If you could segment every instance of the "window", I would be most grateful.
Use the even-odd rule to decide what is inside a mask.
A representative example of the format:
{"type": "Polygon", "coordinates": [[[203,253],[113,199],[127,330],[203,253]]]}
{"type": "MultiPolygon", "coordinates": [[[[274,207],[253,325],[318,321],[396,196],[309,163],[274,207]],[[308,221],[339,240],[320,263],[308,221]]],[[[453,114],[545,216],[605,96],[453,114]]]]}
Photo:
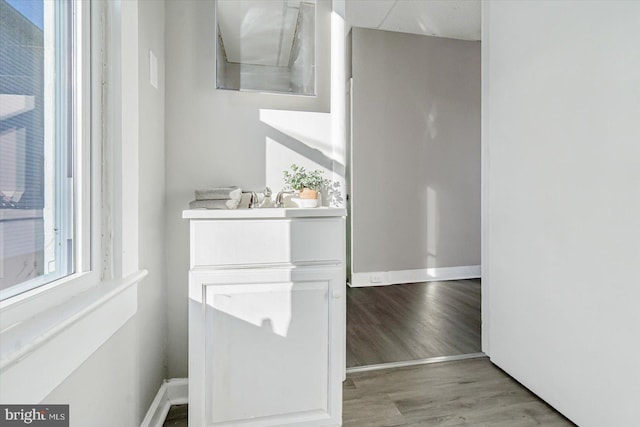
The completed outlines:
{"type": "MultiPolygon", "coordinates": [[[[134,316],[137,310],[137,285],[148,272],[138,269],[138,199],[122,189],[137,188],[138,166],[137,160],[138,80],[138,6],[136,2],[72,0],[0,0],[0,106],[2,113],[0,129],[15,129],[24,142],[29,140],[27,124],[9,121],[24,109],[40,111],[41,148],[32,155],[20,152],[30,147],[3,138],[2,143],[17,148],[0,152],[0,174],[13,170],[2,177],[14,192],[27,191],[27,174],[31,173],[38,189],[42,224],[32,227],[31,233],[40,232],[41,241],[31,237],[30,258],[41,260],[43,267],[21,281],[3,281],[0,290],[0,394],[6,402],[40,402],[57,387],[134,316]],[[20,49],[28,53],[28,46],[41,51],[42,72],[30,70],[34,60],[16,71],[16,64],[8,64],[10,58],[20,64],[17,53],[10,57],[5,53],[20,49]],[[41,35],[41,42],[20,38],[19,25],[41,35]],[[16,82],[32,81],[31,91],[16,92],[16,82]],[[55,249],[47,251],[47,232],[55,233],[49,241],[55,249]],[[38,372],[38,381],[26,381],[34,372],[38,372]],[[45,223],[47,213],[53,225],[47,230],[45,223]],[[32,88],[38,84],[42,86],[41,93],[32,88]],[[45,271],[45,256],[51,269],[45,271]],[[40,156],[40,163],[31,159],[40,156]]],[[[27,209],[20,194],[13,196],[0,210],[5,219],[27,209]]],[[[8,248],[15,249],[4,234],[0,239],[0,263],[7,278],[8,248]]]]}
{"type": "Polygon", "coordinates": [[[80,131],[82,85],[80,81],[83,61],[78,41],[79,13],[75,13],[73,0],[0,0],[0,301],[75,273],[77,256],[80,249],[78,211],[82,199],[76,177],[81,166],[80,158],[82,138],[80,131]]]}

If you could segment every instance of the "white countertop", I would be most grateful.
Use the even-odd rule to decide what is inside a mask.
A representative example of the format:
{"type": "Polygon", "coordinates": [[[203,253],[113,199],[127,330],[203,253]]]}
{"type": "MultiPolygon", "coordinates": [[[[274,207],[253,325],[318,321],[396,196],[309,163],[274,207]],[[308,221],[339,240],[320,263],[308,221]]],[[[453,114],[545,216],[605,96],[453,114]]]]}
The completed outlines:
{"type": "Polygon", "coordinates": [[[248,209],[248,208],[228,210],[214,209],[197,209],[183,210],[182,219],[255,219],[278,218],[333,217],[342,217],[346,216],[346,208],[341,208],[319,207],[317,208],[260,208],[248,209]]]}

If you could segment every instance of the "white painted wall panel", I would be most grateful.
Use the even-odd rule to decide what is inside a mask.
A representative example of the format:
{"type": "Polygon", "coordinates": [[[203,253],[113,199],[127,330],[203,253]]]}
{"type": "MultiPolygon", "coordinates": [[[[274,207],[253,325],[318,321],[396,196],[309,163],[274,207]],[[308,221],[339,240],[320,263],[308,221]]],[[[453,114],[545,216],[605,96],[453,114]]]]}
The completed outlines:
{"type": "Polygon", "coordinates": [[[139,117],[140,121],[139,128],[139,259],[140,267],[149,270],[149,275],[138,287],[139,296],[138,319],[140,323],[137,340],[139,347],[137,374],[140,382],[140,404],[143,416],[157,393],[163,379],[168,378],[166,368],[167,363],[166,344],[168,302],[166,296],[165,243],[164,223],[166,210],[165,197],[165,132],[164,123],[165,101],[165,2],[139,1],[139,117]],[[150,50],[157,58],[157,87],[152,86],[150,72],[150,50]]]}
{"type": "Polygon", "coordinates": [[[484,333],[489,335],[485,345],[493,361],[580,426],[635,425],[640,417],[640,370],[637,363],[640,289],[637,285],[637,269],[640,264],[640,129],[637,122],[640,115],[640,49],[640,3],[627,1],[485,2],[483,5],[484,120],[486,224],[484,267],[488,273],[483,294],[489,298],[484,333]]]}

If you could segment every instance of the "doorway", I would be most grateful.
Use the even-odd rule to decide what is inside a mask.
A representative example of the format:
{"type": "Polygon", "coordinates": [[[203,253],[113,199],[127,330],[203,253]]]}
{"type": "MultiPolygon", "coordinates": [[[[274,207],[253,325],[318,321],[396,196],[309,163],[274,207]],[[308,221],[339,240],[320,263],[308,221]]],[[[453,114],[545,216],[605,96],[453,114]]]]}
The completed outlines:
{"type": "Polygon", "coordinates": [[[347,41],[352,63],[347,67],[351,80],[347,120],[351,131],[348,154],[349,217],[350,287],[347,292],[347,371],[483,356],[481,351],[480,210],[480,107],[480,42],[431,37],[353,27],[347,41]]]}

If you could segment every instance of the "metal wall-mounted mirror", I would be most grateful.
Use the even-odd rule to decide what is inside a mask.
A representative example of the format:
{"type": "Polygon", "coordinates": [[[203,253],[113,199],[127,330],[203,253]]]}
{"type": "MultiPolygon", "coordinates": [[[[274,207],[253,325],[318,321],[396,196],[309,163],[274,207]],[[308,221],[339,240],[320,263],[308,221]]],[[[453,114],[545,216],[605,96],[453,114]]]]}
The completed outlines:
{"type": "Polygon", "coordinates": [[[316,0],[217,0],[216,17],[217,50],[216,59],[216,74],[217,88],[222,89],[287,93],[301,95],[316,95],[316,85],[316,0]]]}

